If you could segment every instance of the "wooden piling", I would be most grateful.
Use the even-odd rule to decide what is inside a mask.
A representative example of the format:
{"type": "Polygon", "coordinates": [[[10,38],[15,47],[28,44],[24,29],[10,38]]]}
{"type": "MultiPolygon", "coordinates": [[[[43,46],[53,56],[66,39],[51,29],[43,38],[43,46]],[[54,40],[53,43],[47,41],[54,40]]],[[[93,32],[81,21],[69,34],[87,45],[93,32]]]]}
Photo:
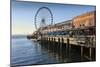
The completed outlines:
{"type": "Polygon", "coordinates": [[[92,55],[92,48],[90,46],[89,51],[89,55],[91,61],[92,55]]]}
{"type": "Polygon", "coordinates": [[[71,51],[71,46],[69,42],[69,38],[67,38],[67,39],[68,51],[71,51]]]}
{"type": "Polygon", "coordinates": [[[81,46],[81,56],[83,56],[83,46],[81,46]]]}
{"type": "Polygon", "coordinates": [[[60,44],[60,38],[58,38],[58,50],[59,52],[60,44]]]}
{"type": "Polygon", "coordinates": [[[69,39],[67,37],[67,44],[69,48],[69,39]]]}

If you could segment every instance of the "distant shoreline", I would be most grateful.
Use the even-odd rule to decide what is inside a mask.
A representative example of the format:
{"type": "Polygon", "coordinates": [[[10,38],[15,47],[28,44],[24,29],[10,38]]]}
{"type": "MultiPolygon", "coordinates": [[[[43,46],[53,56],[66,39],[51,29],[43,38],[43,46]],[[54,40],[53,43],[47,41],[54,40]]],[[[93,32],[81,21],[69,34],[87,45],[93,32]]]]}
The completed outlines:
{"type": "Polygon", "coordinates": [[[12,35],[11,38],[26,38],[28,36],[26,35],[12,35]]]}

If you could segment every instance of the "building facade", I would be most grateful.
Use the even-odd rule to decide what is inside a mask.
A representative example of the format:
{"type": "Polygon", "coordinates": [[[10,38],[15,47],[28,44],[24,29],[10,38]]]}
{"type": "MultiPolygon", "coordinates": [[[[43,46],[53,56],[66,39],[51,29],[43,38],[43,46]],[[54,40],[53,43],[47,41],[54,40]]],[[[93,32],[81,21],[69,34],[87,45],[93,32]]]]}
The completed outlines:
{"type": "Polygon", "coordinates": [[[43,28],[41,32],[43,34],[47,34],[49,32],[54,32],[67,30],[72,28],[72,20],[67,20],[69,21],[65,21],[60,23],[56,23],[55,25],[51,25],[43,28]]]}
{"type": "Polygon", "coordinates": [[[84,14],[77,16],[73,18],[73,27],[75,28],[88,27],[92,26],[96,26],[96,11],[91,11],[93,12],[88,12],[84,14]]]}

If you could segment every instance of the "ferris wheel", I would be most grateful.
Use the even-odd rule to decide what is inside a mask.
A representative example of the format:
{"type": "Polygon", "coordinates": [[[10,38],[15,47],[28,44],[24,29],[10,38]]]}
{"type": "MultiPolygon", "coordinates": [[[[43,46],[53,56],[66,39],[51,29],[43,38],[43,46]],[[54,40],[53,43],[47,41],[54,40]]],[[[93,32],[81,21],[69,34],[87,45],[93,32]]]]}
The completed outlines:
{"type": "Polygon", "coordinates": [[[49,25],[53,25],[54,24],[53,21],[53,16],[51,10],[47,7],[42,7],[38,9],[35,15],[34,23],[35,27],[36,30],[40,29],[49,25]]]}

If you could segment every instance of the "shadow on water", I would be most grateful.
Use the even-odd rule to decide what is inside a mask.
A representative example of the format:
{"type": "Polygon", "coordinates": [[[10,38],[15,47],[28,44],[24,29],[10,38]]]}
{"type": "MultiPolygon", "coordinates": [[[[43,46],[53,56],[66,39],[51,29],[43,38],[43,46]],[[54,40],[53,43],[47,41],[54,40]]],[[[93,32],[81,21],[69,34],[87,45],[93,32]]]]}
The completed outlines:
{"type": "Polygon", "coordinates": [[[56,59],[57,63],[66,63],[79,62],[84,62],[89,61],[89,60],[83,57],[81,57],[80,48],[81,47],[76,47],[72,46],[69,50],[68,48],[67,50],[68,46],[69,45],[62,43],[62,47],[61,44],[59,44],[55,42],[54,44],[50,43],[48,44],[42,43],[40,42],[41,47],[47,51],[48,51],[48,54],[56,59]]]}

